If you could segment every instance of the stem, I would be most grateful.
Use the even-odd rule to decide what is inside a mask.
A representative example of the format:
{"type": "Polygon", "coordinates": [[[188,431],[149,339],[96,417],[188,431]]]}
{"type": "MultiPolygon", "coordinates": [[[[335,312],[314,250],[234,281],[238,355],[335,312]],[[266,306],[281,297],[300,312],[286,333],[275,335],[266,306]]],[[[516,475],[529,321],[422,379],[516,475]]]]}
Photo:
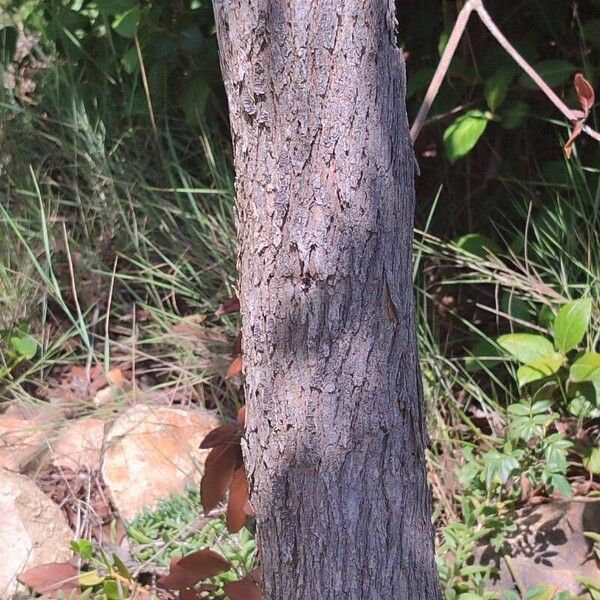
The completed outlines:
{"type": "Polygon", "coordinates": [[[467,0],[459,14],[448,41],[442,54],[440,61],[429,86],[422,104],[411,128],[410,134],[413,144],[420,132],[433,102],[439,91],[440,87],[447,72],[464,31],[470,15],[474,8],[474,0],[467,0]]]}

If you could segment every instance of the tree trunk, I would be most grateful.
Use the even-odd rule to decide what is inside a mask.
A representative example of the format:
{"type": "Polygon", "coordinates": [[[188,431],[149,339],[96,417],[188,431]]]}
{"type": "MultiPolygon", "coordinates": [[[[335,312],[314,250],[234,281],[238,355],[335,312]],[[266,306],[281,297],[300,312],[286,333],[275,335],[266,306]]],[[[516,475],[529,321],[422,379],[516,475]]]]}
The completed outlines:
{"type": "Polygon", "coordinates": [[[245,453],[263,568],[264,599],[436,600],[440,598],[434,558],[431,506],[424,455],[427,442],[420,385],[411,268],[415,161],[410,142],[405,106],[405,74],[403,58],[394,41],[393,0],[214,0],[221,59],[230,111],[235,162],[240,260],[240,290],[246,376],[247,430],[245,453]]]}

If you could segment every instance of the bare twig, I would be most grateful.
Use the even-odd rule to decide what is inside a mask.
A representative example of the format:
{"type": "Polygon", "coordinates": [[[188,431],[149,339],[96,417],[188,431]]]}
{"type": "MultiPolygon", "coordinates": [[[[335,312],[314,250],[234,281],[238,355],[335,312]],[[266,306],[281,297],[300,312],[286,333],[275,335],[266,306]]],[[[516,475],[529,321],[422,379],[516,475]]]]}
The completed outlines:
{"type": "MultiPolygon", "coordinates": [[[[483,23],[493,36],[566,118],[570,121],[575,123],[582,118],[582,111],[570,109],[507,39],[499,29],[485,8],[482,0],[467,0],[459,14],[447,44],[426,94],[425,98],[411,128],[411,138],[413,143],[418,136],[433,102],[445,77],[456,49],[465,29],[471,13],[475,11],[483,23]]],[[[594,139],[600,141],[600,133],[587,125],[583,125],[583,131],[594,139]]]]}
{"type": "Polygon", "coordinates": [[[441,85],[445,77],[460,40],[462,37],[470,15],[474,8],[472,0],[467,0],[459,14],[448,41],[442,54],[440,61],[429,86],[424,99],[410,131],[412,141],[414,142],[418,136],[424,123],[433,102],[439,91],[441,85]]]}

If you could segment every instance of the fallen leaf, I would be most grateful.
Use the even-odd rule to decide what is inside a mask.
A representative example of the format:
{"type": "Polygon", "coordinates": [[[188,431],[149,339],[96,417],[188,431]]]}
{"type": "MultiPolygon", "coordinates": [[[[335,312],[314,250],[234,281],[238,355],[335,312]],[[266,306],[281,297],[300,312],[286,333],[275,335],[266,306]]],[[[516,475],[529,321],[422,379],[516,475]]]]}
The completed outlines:
{"type": "Polygon", "coordinates": [[[79,589],[78,576],[78,571],[75,566],[67,562],[61,563],[50,563],[37,566],[29,569],[23,573],[17,576],[19,582],[39,594],[45,594],[60,591],[69,593],[75,589],[79,589]]]}
{"type": "Polygon", "coordinates": [[[246,473],[244,466],[242,464],[235,472],[230,486],[226,519],[227,526],[230,533],[237,533],[246,523],[248,516],[244,509],[249,496],[246,473]]]}

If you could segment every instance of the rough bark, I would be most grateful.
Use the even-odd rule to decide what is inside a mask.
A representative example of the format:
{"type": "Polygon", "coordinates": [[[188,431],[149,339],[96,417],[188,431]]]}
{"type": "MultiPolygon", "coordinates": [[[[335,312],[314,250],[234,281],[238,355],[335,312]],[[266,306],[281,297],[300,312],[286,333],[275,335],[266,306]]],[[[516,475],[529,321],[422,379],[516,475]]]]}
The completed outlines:
{"type": "Polygon", "coordinates": [[[392,0],[214,0],[222,67],[229,102],[235,163],[240,257],[240,290],[246,375],[247,433],[245,452],[263,567],[263,594],[267,600],[368,599],[437,600],[440,596],[433,556],[433,533],[424,454],[427,443],[419,378],[411,268],[415,162],[410,142],[405,106],[404,58],[394,44],[395,23],[392,0]]]}

